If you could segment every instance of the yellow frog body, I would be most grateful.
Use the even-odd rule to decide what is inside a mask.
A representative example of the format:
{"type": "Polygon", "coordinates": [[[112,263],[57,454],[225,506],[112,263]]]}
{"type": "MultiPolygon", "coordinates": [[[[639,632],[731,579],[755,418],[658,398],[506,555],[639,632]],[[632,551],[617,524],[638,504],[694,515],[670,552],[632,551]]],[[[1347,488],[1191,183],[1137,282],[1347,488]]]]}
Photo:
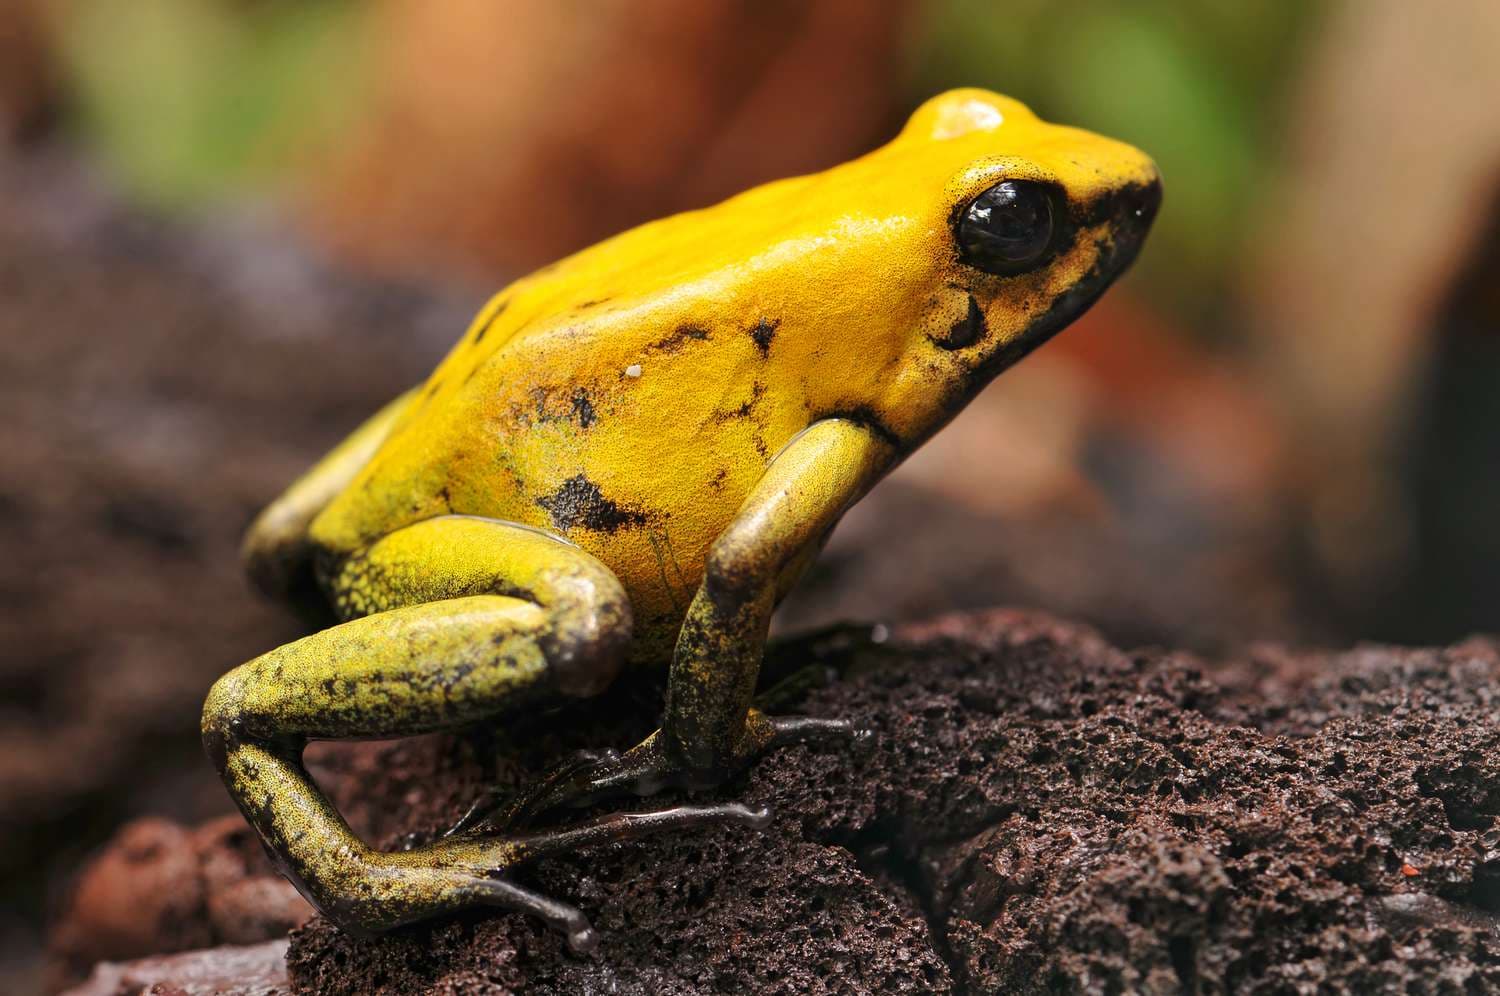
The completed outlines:
{"type": "Polygon", "coordinates": [[[304,895],[346,928],[368,932],[468,906],[491,905],[536,912],[585,950],[595,939],[580,912],[520,887],[505,872],[538,856],[669,827],[719,821],[762,826],[769,814],[731,803],[607,817],[547,832],[524,830],[540,814],[625,793],[715,785],[769,746],[856,734],[845,721],[766,717],[750,707],[771,612],[849,506],[958,411],[991,379],[1081,314],[1134,258],[1160,202],[1159,178],[1151,159],[1125,144],[1041,121],[1019,102],[980,90],[957,90],[927,101],[886,147],[822,173],[767,184],[718,205],[640,226],[521,279],[496,295],[425,383],[385,407],[270,506],[251,529],[244,550],[253,577],[275,592],[312,573],[345,622],[237,667],[214,686],[204,710],[204,741],[241,808],[304,895]],[[671,664],[662,730],[621,756],[605,751],[563,767],[508,807],[500,829],[469,826],[411,852],[379,853],[357,839],[307,778],[299,756],[308,739],[405,735],[502,718],[516,710],[602,690],[625,662],[671,664]]]}

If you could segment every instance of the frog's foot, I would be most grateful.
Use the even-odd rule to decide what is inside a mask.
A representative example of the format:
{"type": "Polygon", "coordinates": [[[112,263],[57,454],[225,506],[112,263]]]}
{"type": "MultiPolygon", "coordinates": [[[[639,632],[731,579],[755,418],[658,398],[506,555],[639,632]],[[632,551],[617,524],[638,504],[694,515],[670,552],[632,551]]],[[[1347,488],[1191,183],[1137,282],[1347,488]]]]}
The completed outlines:
{"type": "MultiPolygon", "coordinates": [[[[556,784],[585,769],[598,764],[616,762],[619,758],[618,752],[612,749],[594,750],[583,749],[570,754],[549,771],[541,780],[528,791],[527,795],[535,795],[549,790],[556,784]]],[[[440,835],[445,838],[461,834],[481,825],[492,816],[504,809],[508,796],[500,787],[490,787],[474,800],[467,809],[452,826],[440,835]]]]}
{"type": "Polygon", "coordinates": [[[795,744],[828,742],[863,745],[871,734],[848,720],[801,716],[769,717],[752,709],[746,721],[745,733],[728,764],[709,767],[694,766],[666,745],[660,730],[621,756],[609,751],[592,760],[576,756],[564,762],[506,808],[498,811],[500,825],[522,829],[553,809],[584,807],[605,799],[631,795],[649,796],[668,788],[696,790],[716,787],[764,751],[795,744]]]}
{"type": "MultiPolygon", "coordinates": [[[[587,954],[597,945],[597,936],[585,916],[579,909],[517,885],[506,876],[514,869],[545,857],[571,853],[594,844],[638,839],[658,832],[726,824],[762,830],[770,823],[770,810],[733,803],[681,806],[646,812],[615,813],[563,828],[522,834],[464,833],[408,851],[378,856],[381,887],[416,898],[438,890],[442,907],[455,908],[465,905],[486,905],[534,915],[566,937],[571,950],[587,954]]],[[[382,930],[390,924],[371,922],[373,928],[382,930]]],[[[435,902],[423,914],[437,911],[435,902]]]]}

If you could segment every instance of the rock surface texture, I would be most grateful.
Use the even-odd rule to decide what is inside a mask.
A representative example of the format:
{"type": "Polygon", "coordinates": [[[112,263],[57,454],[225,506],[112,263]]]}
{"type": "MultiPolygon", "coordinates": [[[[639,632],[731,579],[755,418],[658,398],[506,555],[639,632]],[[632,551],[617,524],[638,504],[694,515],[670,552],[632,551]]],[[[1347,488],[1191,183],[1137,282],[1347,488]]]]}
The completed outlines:
{"type": "MultiPolygon", "coordinates": [[[[266,967],[268,947],[239,947],[99,968],[90,991],[263,993],[1176,992],[1500,992],[1500,644],[1479,639],[1444,650],[1361,649],[1328,655],[1264,650],[1221,665],[1156,650],[1126,655],[1088,630],[1035,614],[998,610],[885,631],[845,630],[782,645],[767,671],[820,679],[778,696],[802,712],[857,717],[877,734],[858,757],[799,747],[769,756],[722,793],[775,807],[773,828],[761,833],[722,829],[599,848],[536,866],[526,881],[583,907],[603,936],[596,957],[570,958],[558,938],[519,915],[477,913],[408,929],[378,940],[354,940],[316,916],[291,932],[283,978],[266,967]]],[[[131,827],[86,875],[54,935],[59,977],[97,958],[118,959],[198,945],[271,941],[300,916],[258,859],[224,826],[187,831],[131,827]],[[175,875],[205,918],[191,931],[161,902],[175,875]],[[131,953],[114,927],[133,911],[161,922],[155,940],[133,935],[131,953]],[[124,850],[177,849],[130,863],[124,850]]],[[[485,784],[518,785],[557,755],[581,746],[627,745],[653,722],[656,690],[629,682],[602,700],[507,731],[319,751],[317,773],[361,831],[391,847],[444,827],[485,784]]]]}

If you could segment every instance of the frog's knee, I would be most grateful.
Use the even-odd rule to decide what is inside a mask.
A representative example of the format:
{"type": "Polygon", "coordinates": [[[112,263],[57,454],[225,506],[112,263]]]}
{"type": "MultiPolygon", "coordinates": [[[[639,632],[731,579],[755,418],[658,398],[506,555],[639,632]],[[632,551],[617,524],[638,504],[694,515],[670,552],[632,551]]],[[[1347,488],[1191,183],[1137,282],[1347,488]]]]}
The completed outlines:
{"type": "Polygon", "coordinates": [[[239,739],[245,696],[245,684],[249,678],[244,666],[233,670],[220,677],[211,688],[205,700],[201,721],[201,734],[205,751],[220,771],[225,769],[229,752],[239,739]]]}
{"type": "Polygon", "coordinates": [[[550,589],[547,607],[550,611],[550,625],[543,639],[543,649],[561,691],[569,696],[587,697],[597,694],[610,684],[624,662],[633,634],[633,617],[630,601],[620,581],[601,564],[585,569],[571,568],[548,579],[550,589]]]}
{"type": "Polygon", "coordinates": [[[345,932],[362,939],[375,936],[403,923],[401,911],[407,908],[420,908],[425,897],[405,894],[414,891],[401,878],[377,866],[378,854],[362,847],[333,849],[294,870],[302,893],[317,910],[345,932]]]}

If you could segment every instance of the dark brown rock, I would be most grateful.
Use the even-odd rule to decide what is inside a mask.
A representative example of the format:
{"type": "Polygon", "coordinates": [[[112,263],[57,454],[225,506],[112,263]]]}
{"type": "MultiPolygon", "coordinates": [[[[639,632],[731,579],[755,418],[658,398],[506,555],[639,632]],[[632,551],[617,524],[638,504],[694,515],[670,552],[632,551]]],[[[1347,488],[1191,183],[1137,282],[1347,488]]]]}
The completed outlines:
{"type": "MultiPolygon", "coordinates": [[[[764,834],[724,829],[603,847],[535,867],[525,881],[583,907],[603,935],[598,955],[576,959],[534,921],[516,915],[479,912],[404,929],[380,940],[354,940],[318,917],[291,934],[288,982],[298,992],[1155,992],[1405,991],[1471,993],[1500,991],[1500,726],[1494,706],[1500,682],[1500,645],[1484,639],[1437,651],[1369,647],[1334,655],[1268,650],[1212,669],[1185,654],[1122,654],[1089,630],[1020,611],[994,611],[900,628],[878,643],[867,630],[842,630],[781,647],[768,674],[841,672],[841,678],[780,696],[817,715],[850,715],[876,730],[873,747],[859,756],[797,747],[770,756],[720,794],[774,805],[778,819],[764,834]]],[[[626,745],[651,725],[655,689],[629,681],[610,695],[532,726],[334,751],[320,758],[323,782],[374,838],[397,846],[411,830],[419,839],[451,820],[488,780],[512,786],[575,746],[626,745]]]]}

